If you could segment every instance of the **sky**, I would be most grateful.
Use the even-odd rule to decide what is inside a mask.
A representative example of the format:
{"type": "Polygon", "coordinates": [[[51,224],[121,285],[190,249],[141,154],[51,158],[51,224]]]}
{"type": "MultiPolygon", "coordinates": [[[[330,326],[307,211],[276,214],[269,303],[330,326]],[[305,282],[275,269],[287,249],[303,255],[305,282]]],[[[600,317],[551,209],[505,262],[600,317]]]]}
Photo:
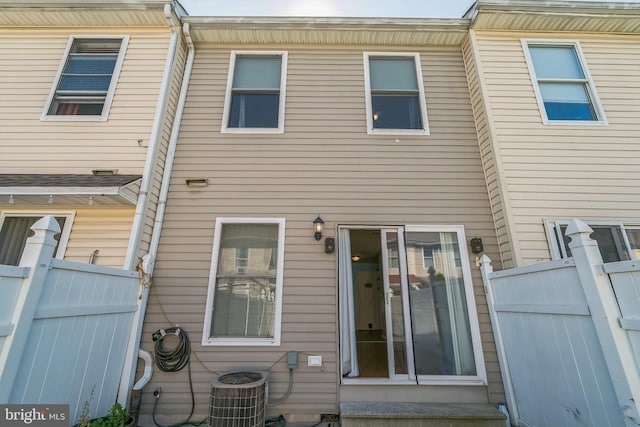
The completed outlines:
{"type": "MultiPolygon", "coordinates": [[[[434,18],[460,18],[474,2],[473,0],[179,0],[191,16],[330,16],[353,17],[434,18]]],[[[626,0],[626,2],[640,3],[640,0],[626,0]]],[[[594,0],[598,1],[616,1],[614,0],[594,0]]]]}

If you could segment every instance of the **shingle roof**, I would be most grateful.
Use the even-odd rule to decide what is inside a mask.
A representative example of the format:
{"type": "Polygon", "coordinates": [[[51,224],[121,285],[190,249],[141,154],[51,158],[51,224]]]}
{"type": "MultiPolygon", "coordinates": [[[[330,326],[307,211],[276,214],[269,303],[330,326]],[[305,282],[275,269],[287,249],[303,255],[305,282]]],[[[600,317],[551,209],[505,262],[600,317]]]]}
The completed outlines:
{"type": "Polygon", "coordinates": [[[104,175],[104,176],[73,174],[0,174],[0,187],[109,187],[113,186],[120,187],[142,178],[140,175],[104,175]]]}

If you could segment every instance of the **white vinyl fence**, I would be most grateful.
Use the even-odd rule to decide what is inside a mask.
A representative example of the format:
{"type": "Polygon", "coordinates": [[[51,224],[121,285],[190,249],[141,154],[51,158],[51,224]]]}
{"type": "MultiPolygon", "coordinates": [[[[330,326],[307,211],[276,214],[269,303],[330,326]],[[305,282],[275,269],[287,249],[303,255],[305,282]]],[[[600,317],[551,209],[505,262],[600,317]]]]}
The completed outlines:
{"type": "Polygon", "coordinates": [[[90,405],[90,416],[103,416],[115,402],[132,320],[137,307],[138,279],[135,272],[52,259],[55,243],[53,236],[60,230],[53,216],[40,219],[32,228],[36,234],[28,239],[19,267],[0,266],[0,399],[0,403],[49,404],[70,404],[70,424],[76,423],[87,401],[90,405]]]}
{"type": "Polygon", "coordinates": [[[501,271],[493,272],[490,259],[482,257],[482,270],[511,419],[514,425],[531,427],[590,426],[596,427],[640,425],[640,260],[603,264],[596,242],[589,237],[592,230],[584,223],[574,219],[566,231],[571,240],[572,258],[501,271]]]}

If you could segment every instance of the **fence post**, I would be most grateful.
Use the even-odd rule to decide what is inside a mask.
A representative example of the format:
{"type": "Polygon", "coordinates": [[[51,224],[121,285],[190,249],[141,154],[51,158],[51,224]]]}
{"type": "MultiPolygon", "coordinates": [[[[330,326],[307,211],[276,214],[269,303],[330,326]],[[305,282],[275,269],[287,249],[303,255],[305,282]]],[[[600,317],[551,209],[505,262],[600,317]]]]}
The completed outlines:
{"type": "Polygon", "coordinates": [[[30,267],[29,276],[23,280],[10,322],[14,325],[13,333],[7,337],[0,353],[0,404],[8,403],[33,320],[56,244],[53,236],[60,232],[60,227],[54,217],[49,215],[38,220],[31,228],[36,234],[28,238],[20,262],[20,267],[30,267]]]}
{"type": "Polygon", "coordinates": [[[627,334],[618,326],[619,310],[609,277],[602,268],[603,261],[596,242],[589,237],[593,231],[589,226],[581,221],[574,219],[568,224],[565,234],[572,239],[569,244],[596,331],[620,407],[623,412],[628,425],[640,425],[640,376],[635,364],[633,352],[627,334]]]}
{"type": "Polygon", "coordinates": [[[495,301],[493,291],[493,286],[491,282],[490,276],[493,271],[491,260],[487,255],[483,255],[480,259],[480,269],[485,291],[487,298],[487,302],[496,348],[506,399],[511,421],[517,425],[519,418],[519,413],[513,387],[505,348],[502,339],[502,334],[498,314],[495,310],[495,301]]]}

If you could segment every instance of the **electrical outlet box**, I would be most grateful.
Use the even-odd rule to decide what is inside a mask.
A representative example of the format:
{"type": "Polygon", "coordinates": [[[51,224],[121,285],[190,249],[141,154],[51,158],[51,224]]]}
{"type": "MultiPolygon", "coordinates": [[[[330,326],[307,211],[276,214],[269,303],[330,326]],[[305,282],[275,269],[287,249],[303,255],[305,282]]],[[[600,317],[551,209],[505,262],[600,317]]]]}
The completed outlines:
{"type": "Polygon", "coordinates": [[[288,364],[289,369],[293,369],[297,368],[298,364],[298,353],[296,352],[288,352],[287,358],[288,364]]]}
{"type": "Polygon", "coordinates": [[[318,355],[313,355],[308,356],[308,366],[311,367],[321,367],[322,365],[322,356],[318,355]]]}

